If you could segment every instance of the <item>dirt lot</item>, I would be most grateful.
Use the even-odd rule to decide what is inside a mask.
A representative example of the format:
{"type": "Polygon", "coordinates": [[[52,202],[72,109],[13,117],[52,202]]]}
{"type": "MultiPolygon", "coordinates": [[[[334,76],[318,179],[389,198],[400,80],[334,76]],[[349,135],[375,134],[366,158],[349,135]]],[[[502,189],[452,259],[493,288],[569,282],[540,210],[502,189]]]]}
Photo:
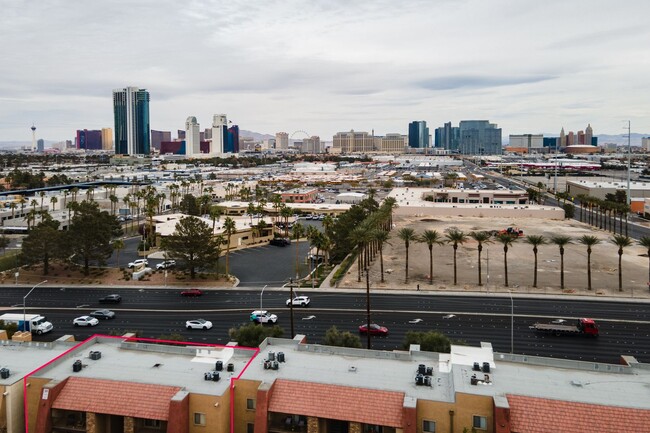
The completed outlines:
{"type": "MultiPolygon", "coordinates": [[[[648,286],[648,255],[645,249],[635,244],[624,249],[622,264],[623,272],[623,293],[618,292],[618,248],[610,242],[611,234],[572,220],[560,221],[536,219],[491,218],[399,217],[394,221],[395,227],[391,233],[390,244],[384,247],[385,284],[380,283],[380,267],[378,258],[373,262],[371,270],[371,287],[386,289],[416,289],[419,284],[420,290],[463,291],[508,291],[526,293],[603,295],[650,298],[648,286]],[[502,244],[495,242],[484,246],[482,258],[483,287],[478,287],[477,243],[470,238],[457,250],[458,285],[453,287],[453,247],[448,244],[433,247],[434,263],[433,286],[429,285],[429,256],[427,244],[413,242],[409,249],[409,282],[405,285],[405,245],[397,236],[397,230],[406,226],[413,228],[417,236],[427,229],[437,230],[441,234],[453,226],[464,232],[487,230],[497,230],[512,226],[522,229],[525,235],[538,234],[548,238],[558,234],[570,236],[575,240],[565,248],[564,260],[565,290],[560,291],[560,261],[559,246],[551,244],[540,246],[538,256],[538,288],[533,288],[534,257],[531,246],[520,237],[507,252],[509,288],[504,287],[504,254],[502,244]],[[576,239],[585,234],[596,235],[602,242],[592,248],[592,292],[587,292],[587,257],[586,246],[578,243],[576,239]],[[489,283],[486,287],[488,271],[489,283]]],[[[357,269],[355,263],[338,287],[365,287],[364,283],[357,282],[357,269]]]]}

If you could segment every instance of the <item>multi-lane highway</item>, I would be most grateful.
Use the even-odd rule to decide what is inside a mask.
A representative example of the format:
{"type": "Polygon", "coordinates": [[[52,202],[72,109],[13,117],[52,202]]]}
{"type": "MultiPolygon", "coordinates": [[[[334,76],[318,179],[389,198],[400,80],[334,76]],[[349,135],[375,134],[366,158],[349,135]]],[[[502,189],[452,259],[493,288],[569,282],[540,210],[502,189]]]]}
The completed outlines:
{"type": "MultiPolygon", "coordinates": [[[[485,296],[456,296],[416,293],[412,294],[373,294],[371,298],[372,308],[372,321],[388,327],[390,332],[388,337],[373,337],[373,348],[391,350],[401,347],[406,333],[412,331],[439,330],[454,340],[477,346],[481,341],[492,342],[495,351],[510,352],[512,346],[514,353],[617,363],[621,354],[633,355],[643,362],[650,362],[650,321],[647,304],[624,302],[601,302],[582,300],[537,299],[518,297],[513,298],[514,321],[511,329],[511,303],[509,297],[485,296]],[[538,320],[567,318],[593,317],[601,327],[598,339],[537,335],[528,326],[538,320]]],[[[55,326],[53,333],[35,338],[42,341],[53,339],[65,334],[73,334],[79,340],[96,333],[113,334],[136,331],[143,337],[152,338],[178,333],[187,341],[223,344],[228,342],[228,329],[248,322],[250,311],[260,308],[260,290],[231,289],[206,291],[203,296],[196,298],[183,298],[176,289],[131,289],[59,288],[43,287],[34,291],[28,298],[28,311],[45,315],[55,326]],[[72,326],[72,319],[106,306],[116,312],[116,319],[102,322],[95,328],[76,328],[72,326]],[[209,331],[185,330],[185,320],[203,318],[213,322],[214,327],[209,331]],[[107,306],[98,304],[99,297],[111,293],[120,293],[123,299],[121,304],[107,306]]],[[[294,309],[296,333],[306,334],[309,342],[321,342],[326,330],[335,325],[339,330],[357,333],[358,326],[365,321],[365,293],[310,292],[311,307],[294,309]]],[[[290,334],[290,313],[285,304],[289,290],[266,289],[261,300],[263,308],[277,314],[286,337],[290,334]]],[[[13,306],[22,313],[22,301],[29,288],[11,287],[0,290],[0,308],[13,306]]]]}

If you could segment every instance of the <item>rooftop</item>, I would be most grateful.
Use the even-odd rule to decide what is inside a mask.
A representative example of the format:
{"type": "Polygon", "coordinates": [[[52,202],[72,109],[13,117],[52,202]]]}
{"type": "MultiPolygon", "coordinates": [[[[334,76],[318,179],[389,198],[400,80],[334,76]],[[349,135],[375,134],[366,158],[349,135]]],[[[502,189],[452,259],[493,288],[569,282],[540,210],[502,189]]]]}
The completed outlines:
{"type": "Polygon", "coordinates": [[[23,379],[23,377],[71,348],[73,344],[58,342],[54,343],[24,342],[19,343],[8,340],[2,340],[0,343],[0,368],[8,368],[10,371],[10,376],[6,379],[0,378],[0,385],[10,385],[23,379]]]}
{"type": "Polygon", "coordinates": [[[233,347],[215,346],[184,346],[157,344],[141,342],[128,342],[121,338],[101,337],[93,337],[80,345],[51,364],[36,372],[33,376],[62,380],[68,377],[73,377],[99,379],[176,387],[182,387],[188,392],[213,395],[221,395],[228,389],[230,377],[239,375],[256,351],[233,347]],[[215,370],[215,365],[217,360],[222,360],[224,368],[221,374],[221,380],[216,382],[204,380],[204,373],[215,370]],[[72,365],[75,360],[81,360],[83,367],[81,371],[73,373],[72,365]],[[91,351],[101,353],[101,358],[94,360],[89,356],[91,351]],[[234,372],[226,372],[227,363],[234,363],[234,372]]]}

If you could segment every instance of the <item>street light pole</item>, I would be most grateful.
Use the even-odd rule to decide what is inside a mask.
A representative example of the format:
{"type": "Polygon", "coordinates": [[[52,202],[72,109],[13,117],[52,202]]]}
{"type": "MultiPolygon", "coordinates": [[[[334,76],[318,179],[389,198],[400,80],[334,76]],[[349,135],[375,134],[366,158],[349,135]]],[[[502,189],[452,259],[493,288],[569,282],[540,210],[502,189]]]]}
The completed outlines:
{"type": "Polygon", "coordinates": [[[293,278],[290,278],[289,286],[290,288],[290,296],[289,300],[290,310],[290,318],[291,334],[291,338],[293,339],[295,335],[294,330],[294,316],[293,301],[294,297],[293,286],[293,278]]]}
{"type": "Polygon", "coordinates": [[[268,285],[265,285],[262,290],[260,296],[260,310],[263,310],[262,303],[262,298],[264,290],[267,286],[268,285]]]}
{"type": "Polygon", "coordinates": [[[510,353],[513,354],[514,338],[514,305],[512,296],[512,292],[509,290],[508,292],[510,297],[511,305],[511,349],[510,353]]]}
{"type": "Polygon", "coordinates": [[[367,312],[367,349],[370,350],[371,348],[371,329],[370,310],[371,312],[370,305],[370,290],[369,273],[369,269],[366,265],[366,290],[367,312]]]}
{"type": "MultiPolygon", "coordinates": [[[[45,280],[41,282],[32,287],[32,288],[23,298],[23,331],[26,331],[26,300],[28,296],[32,293],[32,291],[42,284],[47,283],[47,280],[45,280]]],[[[31,333],[31,329],[30,327],[30,331],[31,333]]]]}

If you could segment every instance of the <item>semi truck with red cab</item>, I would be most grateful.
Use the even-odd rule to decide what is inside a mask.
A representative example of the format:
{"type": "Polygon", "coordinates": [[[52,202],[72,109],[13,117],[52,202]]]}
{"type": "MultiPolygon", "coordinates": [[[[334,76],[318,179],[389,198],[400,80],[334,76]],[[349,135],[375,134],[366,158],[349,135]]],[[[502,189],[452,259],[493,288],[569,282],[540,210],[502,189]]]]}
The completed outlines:
{"type": "Polygon", "coordinates": [[[571,323],[562,319],[547,323],[536,323],[530,326],[530,328],[540,333],[543,333],[555,335],[582,335],[596,337],[599,335],[598,327],[593,319],[586,318],[582,318],[576,323],[571,323]]]}

